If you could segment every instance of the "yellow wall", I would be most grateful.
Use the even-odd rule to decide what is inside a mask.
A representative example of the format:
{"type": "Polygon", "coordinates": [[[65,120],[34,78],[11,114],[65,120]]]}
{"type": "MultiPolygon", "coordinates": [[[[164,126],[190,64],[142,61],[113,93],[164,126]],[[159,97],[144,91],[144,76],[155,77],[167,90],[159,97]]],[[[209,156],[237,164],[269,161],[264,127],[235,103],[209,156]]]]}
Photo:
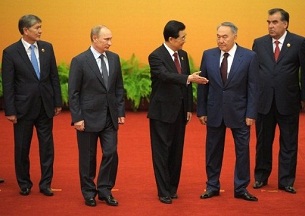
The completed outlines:
{"type": "Polygon", "coordinates": [[[37,15],[42,19],[43,29],[42,39],[51,42],[54,46],[57,62],[65,62],[69,64],[72,57],[87,49],[90,44],[89,36],[91,27],[98,24],[104,24],[112,30],[113,36],[113,43],[111,50],[118,53],[122,58],[127,59],[134,53],[143,63],[147,63],[147,57],[149,53],[163,42],[162,30],[166,22],[172,18],[186,23],[187,42],[183,47],[195,61],[195,65],[199,67],[202,50],[216,46],[216,26],[222,21],[230,21],[236,24],[239,29],[237,43],[250,49],[254,38],[258,37],[267,33],[267,26],[266,22],[268,9],[275,7],[282,7],[290,13],[290,31],[305,36],[305,30],[305,0],[299,0],[215,0],[176,0],[172,1],[164,0],[51,0],[0,0],[0,56],[2,60],[2,49],[21,38],[17,26],[18,19],[23,15],[31,13],[37,15]]]}

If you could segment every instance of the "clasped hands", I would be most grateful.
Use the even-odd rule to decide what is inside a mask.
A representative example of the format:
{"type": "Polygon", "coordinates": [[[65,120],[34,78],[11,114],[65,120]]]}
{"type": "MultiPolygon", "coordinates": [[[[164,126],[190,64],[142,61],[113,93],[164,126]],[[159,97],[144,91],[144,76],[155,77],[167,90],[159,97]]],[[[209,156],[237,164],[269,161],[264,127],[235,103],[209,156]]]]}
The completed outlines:
{"type": "Polygon", "coordinates": [[[200,76],[201,71],[197,71],[199,72],[194,72],[194,73],[188,76],[188,80],[186,81],[199,84],[207,84],[209,80],[207,78],[200,76]]]}

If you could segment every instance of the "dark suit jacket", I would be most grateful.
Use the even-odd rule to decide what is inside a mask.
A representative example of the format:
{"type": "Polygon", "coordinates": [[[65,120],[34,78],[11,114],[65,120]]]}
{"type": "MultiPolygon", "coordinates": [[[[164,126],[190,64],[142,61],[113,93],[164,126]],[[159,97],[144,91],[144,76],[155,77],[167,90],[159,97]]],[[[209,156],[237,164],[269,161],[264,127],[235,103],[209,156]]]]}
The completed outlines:
{"type": "Polygon", "coordinates": [[[257,54],[258,56],[260,68],[259,69],[259,97],[260,97],[258,109],[258,113],[267,114],[269,111],[274,97],[277,109],[282,115],[289,115],[300,111],[300,100],[305,101],[305,40],[304,38],[289,32],[288,31],[283,45],[277,62],[275,63],[273,51],[272,39],[268,34],[262,37],[254,40],[253,49],[257,54]],[[299,76],[299,69],[301,65],[301,83],[302,89],[300,89],[299,76]]]}
{"type": "Polygon", "coordinates": [[[183,102],[185,119],[186,121],[186,112],[191,112],[193,103],[192,86],[191,84],[187,85],[187,79],[190,72],[188,58],[187,54],[184,50],[179,50],[178,52],[180,59],[182,70],[182,74],[178,74],[176,67],[172,58],[167,50],[164,45],[162,45],[152,52],[149,56],[149,61],[151,72],[152,86],[152,90],[151,94],[148,114],[148,118],[161,121],[163,122],[172,123],[175,121],[179,113],[181,107],[183,102]]]}
{"type": "Polygon", "coordinates": [[[205,77],[209,80],[209,83],[205,85],[198,85],[198,91],[197,116],[208,116],[207,125],[213,127],[219,127],[223,120],[226,126],[232,128],[239,128],[245,125],[245,117],[255,119],[257,114],[257,104],[258,100],[257,93],[257,84],[258,64],[256,55],[253,51],[237,46],[237,48],[229,74],[228,79],[223,86],[220,70],[220,58],[221,52],[219,48],[210,49],[204,52],[201,63],[201,75],[205,77]]]}
{"type": "Polygon", "coordinates": [[[5,114],[6,116],[15,115],[19,118],[24,117],[28,119],[33,119],[39,114],[38,110],[41,108],[37,106],[41,97],[46,113],[50,118],[54,116],[54,108],[62,106],[61,92],[56,62],[52,45],[48,42],[40,41],[37,42],[39,52],[40,70],[40,81],[37,77],[34,69],[23,45],[21,40],[3,50],[2,68],[3,88],[4,98],[5,114]]]}
{"type": "Polygon", "coordinates": [[[119,56],[113,52],[107,51],[106,52],[109,64],[109,70],[108,91],[104,84],[103,79],[93,54],[89,48],[88,50],[73,58],[70,66],[69,83],[69,105],[72,117],[72,124],[79,121],[84,120],[85,122],[85,131],[90,132],[97,132],[102,130],[105,126],[107,113],[108,106],[113,124],[117,130],[118,126],[118,117],[124,117],[125,115],[124,92],[121,68],[119,56]]]}

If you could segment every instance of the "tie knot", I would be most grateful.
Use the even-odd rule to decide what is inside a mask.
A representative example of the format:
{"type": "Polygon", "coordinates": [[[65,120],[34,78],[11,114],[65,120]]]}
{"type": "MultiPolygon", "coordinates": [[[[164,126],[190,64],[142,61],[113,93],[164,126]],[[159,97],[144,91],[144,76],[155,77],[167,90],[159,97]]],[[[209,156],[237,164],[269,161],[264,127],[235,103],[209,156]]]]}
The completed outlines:
{"type": "Polygon", "coordinates": [[[224,53],[223,56],[225,58],[227,58],[229,55],[229,53],[224,53]]]}
{"type": "Polygon", "coordinates": [[[105,55],[103,54],[102,53],[99,57],[99,58],[104,59],[105,55]]]}
{"type": "Polygon", "coordinates": [[[277,39],[274,43],[277,45],[280,43],[277,39]]]}
{"type": "Polygon", "coordinates": [[[176,51],[173,55],[175,58],[178,58],[178,55],[176,51]]]}
{"type": "Polygon", "coordinates": [[[33,51],[34,50],[36,46],[32,44],[31,43],[30,47],[33,51]]]}

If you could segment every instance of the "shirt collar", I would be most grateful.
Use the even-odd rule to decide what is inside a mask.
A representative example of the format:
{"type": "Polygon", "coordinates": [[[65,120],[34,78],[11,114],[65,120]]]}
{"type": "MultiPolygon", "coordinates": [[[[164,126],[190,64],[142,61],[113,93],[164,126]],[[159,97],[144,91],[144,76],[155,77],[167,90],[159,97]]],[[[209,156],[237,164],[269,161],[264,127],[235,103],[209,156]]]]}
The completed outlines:
{"type": "MultiPolygon", "coordinates": [[[[285,31],[285,32],[278,40],[280,43],[281,44],[283,44],[286,36],[287,35],[287,31],[285,31]]],[[[277,40],[276,39],[272,38],[272,43],[275,44],[273,43],[277,40]]]]}
{"type": "MultiPolygon", "coordinates": [[[[230,50],[226,53],[229,53],[229,56],[235,57],[234,56],[237,49],[237,47],[236,42],[233,47],[232,46],[231,50],[230,50]]],[[[221,51],[221,58],[225,52],[223,51],[221,51]]]]}
{"type": "Polygon", "coordinates": [[[106,57],[107,57],[105,52],[103,53],[99,53],[95,48],[94,50],[93,46],[90,46],[90,49],[93,54],[95,59],[99,59],[100,56],[103,55],[106,57]]]}
{"type": "MultiPolygon", "coordinates": [[[[26,50],[28,50],[32,44],[29,43],[22,38],[21,37],[21,41],[26,50]]],[[[33,45],[38,48],[37,42],[36,41],[33,45]]]]}
{"type": "Polygon", "coordinates": [[[164,43],[165,48],[166,48],[170,55],[170,56],[174,56],[172,55],[176,52],[174,51],[165,44],[167,43],[164,43]]]}

